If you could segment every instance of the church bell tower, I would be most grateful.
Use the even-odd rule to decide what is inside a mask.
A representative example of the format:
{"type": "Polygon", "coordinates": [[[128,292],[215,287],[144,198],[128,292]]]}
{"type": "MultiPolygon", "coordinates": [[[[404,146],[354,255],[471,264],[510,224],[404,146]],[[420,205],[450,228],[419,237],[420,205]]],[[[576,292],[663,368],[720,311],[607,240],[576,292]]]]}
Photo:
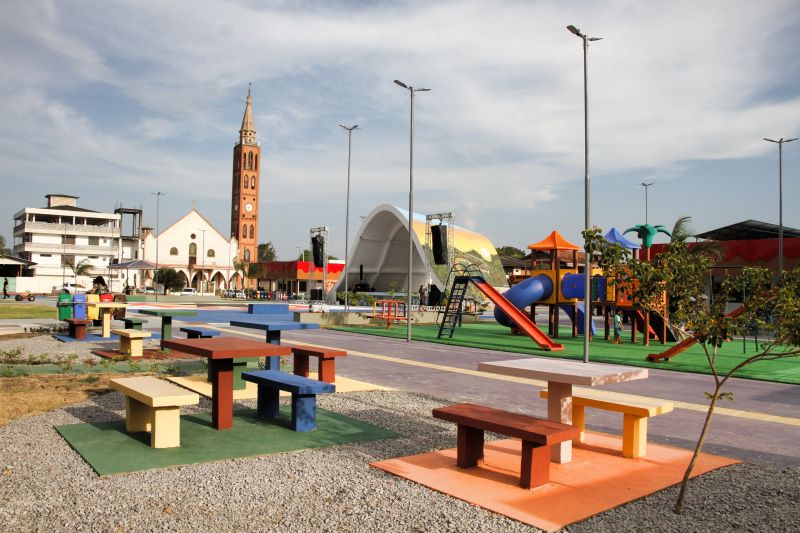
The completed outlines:
{"type": "Polygon", "coordinates": [[[233,154],[231,219],[231,235],[236,238],[239,244],[238,260],[248,262],[257,262],[259,192],[260,184],[260,147],[257,141],[252,116],[250,88],[248,88],[245,110],[240,131],[239,139],[234,147],[233,154]]]}

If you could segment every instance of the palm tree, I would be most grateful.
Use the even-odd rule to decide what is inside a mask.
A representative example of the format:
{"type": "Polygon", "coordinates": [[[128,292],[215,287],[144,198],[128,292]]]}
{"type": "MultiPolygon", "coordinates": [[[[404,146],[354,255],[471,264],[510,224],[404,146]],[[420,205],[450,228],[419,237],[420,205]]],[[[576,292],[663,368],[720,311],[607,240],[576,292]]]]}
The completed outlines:
{"type": "Polygon", "coordinates": [[[626,230],[622,235],[635,231],[637,235],[642,241],[643,248],[648,249],[652,246],[653,238],[659,233],[663,233],[671,237],[673,235],[662,225],[653,226],[649,224],[638,224],[626,230]]]}
{"type": "Polygon", "coordinates": [[[75,280],[76,285],[77,283],[77,276],[88,276],[93,266],[87,259],[82,259],[79,263],[75,264],[71,262],[67,263],[73,273],[75,280]]]}
{"type": "MultiPolygon", "coordinates": [[[[681,216],[675,223],[672,231],[670,244],[687,244],[688,239],[693,236],[692,232],[688,226],[691,221],[691,216],[681,216]]],[[[695,254],[704,254],[709,256],[713,259],[718,260],[722,258],[723,254],[723,246],[717,241],[701,241],[694,243],[689,252],[695,254]]]]}

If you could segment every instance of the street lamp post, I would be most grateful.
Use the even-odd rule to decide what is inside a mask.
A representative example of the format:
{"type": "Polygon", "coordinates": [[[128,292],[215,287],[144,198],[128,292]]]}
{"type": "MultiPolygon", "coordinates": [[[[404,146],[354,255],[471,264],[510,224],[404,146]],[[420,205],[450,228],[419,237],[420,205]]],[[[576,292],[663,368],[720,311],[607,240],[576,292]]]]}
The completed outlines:
{"type": "Polygon", "coordinates": [[[415,88],[404,83],[398,80],[394,80],[394,83],[408,90],[410,94],[410,152],[409,175],[409,190],[408,235],[409,240],[408,251],[408,273],[406,303],[407,342],[411,341],[412,318],[411,311],[412,278],[413,266],[413,193],[413,142],[414,120],[414,96],[415,92],[425,92],[431,90],[426,88],[415,88]]]}
{"type": "MultiPolygon", "coordinates": [[[[585,175],[584,179],[585,191],[585,233],[590,230],[590,193],[589,170],[589,123],[588,100],[588,69],[587,65],[588,45],[589,41],[596,41],[602,39],[597,37],[590,37],[584,34],[572,24],[566,27],[572,33],[582,39],[583,45],[584,103],[584,116],[585,166],[585,175]]],[[[589,363],[589,342],[591,327],[591,303],[590,255],[587,250],[585,241],[584,252],[585,257],[584,266],[584,328],[583,363],[589,363]]]]}
{"type": "Polygon", "coordinates": [[[764,138],[764,140],[770,142],[778,144],[779,150],[779,225],[778,256],[778,276],[780,277],[783,272],[783,235],[782,212],[782,144],[797,140],[797,138],[791,138],[787,139],[781,138],[778,140],[764,138]]]}
{"type": "Polygon", "coordinates": [[[350,189],[351,159],[351,148],[352,132],[360,127],[356,125],[349,127],[340,124],[339,126],[348,131],[348,152],[347,175],[346,211],[345,252],[345,281],[344,285],[345,299],[345,312],[349,312],[349,286],[348,281],[349,259],[348,251],[349,239],[349,211],[350,189]]]}
{"type": "Polygon", "coordinates": [[[157,274],[159,267],[159,249],[160,245],[159,240],[159,234],[160,230],[159,226],[160,204],[160,196],[162,196],[166,193],[160,192],[150,193],[156,197],[157,205],[157,213],[156,236],[156,257],[154,277],[154,285],[155,283],[154,291],[155,301],[157,301],[158,293],[156,280],[157,274]]]}
{"type": "Polygon", "coordinates": [[[645,190],[645,224],[649,223],[648,222],[648,188],[654,184],[654,182],[641,182],[641,186],[643,186],[645,190]]]}

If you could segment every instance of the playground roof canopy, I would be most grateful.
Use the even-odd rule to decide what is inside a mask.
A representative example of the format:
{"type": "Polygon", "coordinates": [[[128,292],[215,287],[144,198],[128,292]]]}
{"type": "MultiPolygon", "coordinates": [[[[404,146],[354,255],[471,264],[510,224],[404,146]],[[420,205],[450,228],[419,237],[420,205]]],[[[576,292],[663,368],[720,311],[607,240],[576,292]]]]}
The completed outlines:
{"type": "Polygon", "coordinates": [[[536,243],[530,245],[526,248],[533,250],[541,250],[545,251],[556,250],[573,250],[577,251],[581,249],[563,238],[558,231],[554,230],[544,239],[536,243]]]}
{"type": "MultiPolygon", "coordinates": [[[[774,224],[753,220],[751,219],[720,228],[701,233],[695,235],[696,238],[715,240],[719,241],[736,240],[753,240],[774,238],[778,238],[779,234],[779,226],[774,224]]],[[[785,238],[800,237],[800,230],[783,226],[783,234],[785,238]]]]}
{"type": "Polygon", "coordinates": [[[629,249],[639,249],[642,247],[640,245],[631,241],[627,239],[613,226],[606,234],[604,237],[606,240],[612,243],[618,243],[623,247],[629,249]]]}

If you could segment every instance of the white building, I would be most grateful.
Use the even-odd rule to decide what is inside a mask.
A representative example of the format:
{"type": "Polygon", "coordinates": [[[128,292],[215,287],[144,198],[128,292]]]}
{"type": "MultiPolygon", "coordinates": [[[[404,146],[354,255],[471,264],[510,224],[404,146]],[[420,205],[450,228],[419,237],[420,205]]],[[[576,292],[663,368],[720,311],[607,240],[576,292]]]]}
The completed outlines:
{"type": "Polygon", "coordinates": [[[110,272],[108,268],[121,254],[120,230],[120,214],[105,213],[77,207],[77,196],[58,194],[47,194],[47,207],[37,208],[26,207],[14,215],[13,254],[34,264],[31,268],[34,277],[28,280],[32,286],[24,288],[36,292],[49,292],[65,283],[78,283],[91,288],[92,278],[99,275],[108,276],[110,272]],[[71,267],[85,262],[91,265],[89,275],[76,280],[71,267]]]}
{"type": "MultiPolygon", "coordinates": [[[[163,268],[173,268],[184,276],[185,285],[204,293],[210,293],[234,287],[240,282],[241,274],[234,269],[234,262],[238,254],[238,243],[234,237],[227,238],[196,210],[192,210],[156,236],[150,228],[143,228],[144,259],[163,268]]],[[[152,286],[153,272],[144,272],[144,285],[152,286]]]]}

